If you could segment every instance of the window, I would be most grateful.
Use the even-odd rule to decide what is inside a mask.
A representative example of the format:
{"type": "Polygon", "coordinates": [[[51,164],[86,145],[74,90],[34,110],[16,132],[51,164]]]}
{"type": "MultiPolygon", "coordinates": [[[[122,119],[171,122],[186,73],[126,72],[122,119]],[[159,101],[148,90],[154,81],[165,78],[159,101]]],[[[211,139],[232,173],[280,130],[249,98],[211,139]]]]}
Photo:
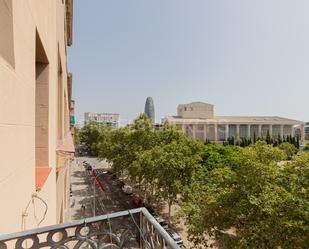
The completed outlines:
{"type": "Polygon", "coordinates": [[[292,135],[292,126],[288,125],[284,125],[283,130],[283,135],[286,136],[292,135]]]}
{"type": "Polygon", "coordinates": [[[240,125],[239,128],[239,137],[242,138],[247,138],[248,136],[248,125],[240,125]]]}
{"type": "Polygon", "coordinates": [[[278,137],[280,134],[281,129],[280,125],[273,125],[272,128],[272,136],[274,137],[278,137]]]}
{"type": "Polygon", "coordinates": [[[250,134],[251,138],[255,138],[253,137],[258,138],[259,136],[259,126],[257,125],[251,125],[250,128],[250,134]]]}
{"type": "Polygon", "coordinates": [[[211,141],[213,141],[217,140],[215,131],[215,125],[207,125],[206,129],[207,131],[207,139],[211,141]]]}
{"type": "Polygon", "coordinates": [[[12,67],[15,67],[14,46],[14,42],[13,23],[12,7],[13,8],[12,0],[0,0],[0,52],[0,56],[4,58],[12,67]]]}
{"type": "Polygon", "coordinates": [[[262,125],[261,129],[261,133],[262,137],[266,137],[267,136],[267,132],[268,134],[270,130],[270,125],[262,125]]]}
{"type": "Polygon", "coordinates": [[[229,125],[229,137],[231,138],[232,137],[236,138],[237,136],[237,129],[236,125],[229,125]]]}
{"type": "Polygon", "coordinates": [[[225,141],[227,139],[226,136],[226,130],[225,125],[218,125],[218,129],[219,141],[225,141]]]}

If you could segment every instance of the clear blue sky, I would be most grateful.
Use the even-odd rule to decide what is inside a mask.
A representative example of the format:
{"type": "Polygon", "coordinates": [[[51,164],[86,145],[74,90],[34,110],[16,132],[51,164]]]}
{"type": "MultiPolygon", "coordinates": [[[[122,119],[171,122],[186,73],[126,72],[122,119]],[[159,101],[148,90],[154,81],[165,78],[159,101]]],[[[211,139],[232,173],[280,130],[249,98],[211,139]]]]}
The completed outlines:
{"type": "Polygon", "coordinates": [[[73,73],[73,94],[76,101],[77,120],[82,119],[85,111],[120,113],[123,120],[132,120],[143,111],[146,97],[152,96],[155,103],[157,122],[162,116],[176,114],[176,105],[197,100],[214,103],[216,115],[278,115],[306,121],[309,117],[309,0],[148,0],[74,0],[74,36],[73,45],[69,50],[69,68],[73,73]]]}

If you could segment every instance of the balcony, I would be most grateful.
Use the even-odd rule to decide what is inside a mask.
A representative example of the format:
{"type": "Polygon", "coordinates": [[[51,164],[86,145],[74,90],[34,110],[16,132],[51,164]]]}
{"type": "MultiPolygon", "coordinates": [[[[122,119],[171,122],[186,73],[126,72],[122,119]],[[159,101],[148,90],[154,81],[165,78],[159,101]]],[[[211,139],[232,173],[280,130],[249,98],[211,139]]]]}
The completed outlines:
{"type": "Polygon", "coordinates": [[[115,248],[142,248],[151,249],[180,248],[168,234],[157,222],[149,212],[144,208],[139,208],[95,217],[87,218],[69,223],[62,224],[4,235],[0,235],[0,249],[8,249],[13,248],[20,249],[24,248],[33,249],[45,248],[84,249],[92,248],[92,249],[115,248]]]}

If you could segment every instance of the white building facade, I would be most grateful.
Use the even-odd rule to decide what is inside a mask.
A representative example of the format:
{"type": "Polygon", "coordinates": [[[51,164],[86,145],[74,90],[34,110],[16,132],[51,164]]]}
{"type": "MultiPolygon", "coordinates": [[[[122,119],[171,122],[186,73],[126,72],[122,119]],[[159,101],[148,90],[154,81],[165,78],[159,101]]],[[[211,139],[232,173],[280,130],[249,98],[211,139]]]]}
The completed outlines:
{"type": "Polygon", "coordinates": [[[102,113],[86,112],[84,115],[85,120],[85,124],[89,123],[90,122],[94,122],[98,123],[105,124],[113,128],[119,128],[120,120],[120,114],[114,113],[102,113]]]}
{"type": "Polygon", "coordinates": [[[308,140],[309,140],[309,123],[308,121],[305,125],[305,139],[308,140]]]}
{"type": "Polygon", "coordinates": [[[200,102],[194,102],[187,104],[182,104],[178,106],[178,116],[169,116],[165,118],[165,122],[176,126],[180,129],[187,135],[202,141],[226,141],[233,136],[235,139],[252,138],[265,138],[267,134],[273,137],[279,137],[295,136],[295,127],[301,127],[300,139],[305,141],[304,122],[275,116],[214,116],[214,106],[211,104],[200,102]]]}

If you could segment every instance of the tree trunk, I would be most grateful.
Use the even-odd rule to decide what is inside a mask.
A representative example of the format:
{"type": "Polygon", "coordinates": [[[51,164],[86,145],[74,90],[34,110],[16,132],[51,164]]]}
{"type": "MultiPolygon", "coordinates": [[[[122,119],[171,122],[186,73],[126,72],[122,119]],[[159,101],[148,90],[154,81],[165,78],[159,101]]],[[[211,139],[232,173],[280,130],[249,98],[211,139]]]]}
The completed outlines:
{"type": "Polygon", "coordinates": [[[169,220],[171,216],[171,210],[173,202],[174,201],[170,200],[168,202],[168,216],[169,220]]]}

